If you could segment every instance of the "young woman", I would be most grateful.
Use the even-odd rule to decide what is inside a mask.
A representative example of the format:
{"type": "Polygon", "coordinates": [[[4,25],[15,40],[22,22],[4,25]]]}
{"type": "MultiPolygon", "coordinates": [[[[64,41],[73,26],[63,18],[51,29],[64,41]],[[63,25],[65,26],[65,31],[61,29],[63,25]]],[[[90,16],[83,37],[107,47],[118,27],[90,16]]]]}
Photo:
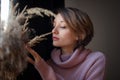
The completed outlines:
{"type": "Polygon", "coordinates": [[[32,60],[32,59],[28,57],[28,61],[33,64],[41,76],[43,80],[102,80],[104,79],[105,63],[105,57],[103,53],[98,51],[94,52],[92,50],[88,49],[85,48],[85,47],[91,40],[94,34],[93,25],[88,15],[84,12],[75,8],[65,8],[59,10],[54,20],[53,25],[54,27],[52,31],[53,35],[53,44],[56,48],[52,51],[51,55],[51,59],[49,61],[45,62],[34,50],[27,46],[27,50],[32,54],[35,60],[32,60]]]}

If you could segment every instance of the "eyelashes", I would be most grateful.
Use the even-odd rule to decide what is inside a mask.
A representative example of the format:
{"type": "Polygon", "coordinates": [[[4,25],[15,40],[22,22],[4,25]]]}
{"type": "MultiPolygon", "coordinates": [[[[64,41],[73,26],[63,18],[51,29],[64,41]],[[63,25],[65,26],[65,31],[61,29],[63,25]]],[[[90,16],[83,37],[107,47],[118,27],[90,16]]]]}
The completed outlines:
{"type": "Polygon", "coordinates": [[[67,27],[65,26],[60,26],[60,28],[65,29],[67,27]]]}
{"type": "Polygon", "coordinates": [[[59,26],[55,27],[54,25],[51,27],[55,28],[66,29],[68,27],[64,26],[59,26]]]}

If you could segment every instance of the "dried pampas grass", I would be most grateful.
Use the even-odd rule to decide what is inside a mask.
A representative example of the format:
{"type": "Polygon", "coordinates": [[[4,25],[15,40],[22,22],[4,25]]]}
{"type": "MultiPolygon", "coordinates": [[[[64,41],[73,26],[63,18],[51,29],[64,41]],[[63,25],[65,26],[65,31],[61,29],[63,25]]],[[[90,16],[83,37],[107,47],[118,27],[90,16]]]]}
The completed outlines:
{"type": "Polygon", "coordinates": [[[21,13],[15,12],[15,9],[18,7],[16,6],[10,8],[11,10],[10,9],[11,13],[10,11],[7,27],[7,29],[5,30],[3,29],[4,25],[4,23],[0,21],[0,80],[16,80],[16,78],[26,67],[27,66],[27,62],[26,58],[27,56],[27,52],[24,47],[26,43],[27,44],[31,46],[31,47],[35,45],[37,43],[43,41],[41,40],[46,40],[46,36],[51,34],[51,32],[49,32],[45,34],[38,36],[37,36],[31,40],[30,41],[28,37],[29,33],[28,35],[29,31],[29,28],[26,26],[29,24],[28,20],[36,15],[43,17],[45,17],[41,14],[45,14],[47,16],[51,16],[55,17],[55,14],[48,10],[40,8],[36,8],[26,9],[26,6],[24,9],[21,13]],[[28,14],[27,15],[27,16],[24,15],[28,14]],[[17,15],[15,14],[18,13],[17,15]],[[24,22],[21,22],[22,21],[24,22]]]}
{"type": "MultiPolygon", "coordinates": [[[[12,12],[15,12],[11,9],[13,9],[12,5],[10,8],[10,12],[7,25],[6,24],[6,29],[4,29],[5,25],[4,22],[0,21],[0,80],[16,80],[16,77],[26,68],[27,64],[27,59],[26,61],[27,53],[24,47],[25,43],[24,45],[24,39],[23,41],[24,36],[21,34],[23,34],[23,30],[21,26],[18,21],[17,22],[16,15],[12,12]]],[[[18,14],[17,16],[19,16],[18,14]]]]}

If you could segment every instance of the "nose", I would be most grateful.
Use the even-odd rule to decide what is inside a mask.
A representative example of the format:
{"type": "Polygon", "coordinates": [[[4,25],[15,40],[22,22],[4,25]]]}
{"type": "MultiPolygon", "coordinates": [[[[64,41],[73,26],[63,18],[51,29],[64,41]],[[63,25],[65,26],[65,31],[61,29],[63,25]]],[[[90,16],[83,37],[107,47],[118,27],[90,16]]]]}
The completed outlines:
{"type": "Polygon", "coordinates": [[[52,30],[53,35],[54,34],[58,34],[58,31],[56,27],[55,26],[52,30]]]}

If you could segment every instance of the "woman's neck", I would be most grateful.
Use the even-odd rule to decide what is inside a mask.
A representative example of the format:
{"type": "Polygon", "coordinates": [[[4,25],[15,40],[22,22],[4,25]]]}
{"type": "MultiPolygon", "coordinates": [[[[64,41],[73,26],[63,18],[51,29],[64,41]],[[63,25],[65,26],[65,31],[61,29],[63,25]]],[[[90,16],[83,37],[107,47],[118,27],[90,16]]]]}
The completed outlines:
{"type": "MultiPolygon", "coordinates": [[[[73,54],[73,53],[75,49],[76,48],[61,48],[62,55],[63,54],[73,54]]],[[[78,47],[82,50],[84,47],[83,46],[80,46],[78,47]]]]}
{"type": "Polygon", "coordinates": [[[62,55],[63,54],[72,54],[73,53],[73,49],[65,48],[61,48],[62,55]]]}

